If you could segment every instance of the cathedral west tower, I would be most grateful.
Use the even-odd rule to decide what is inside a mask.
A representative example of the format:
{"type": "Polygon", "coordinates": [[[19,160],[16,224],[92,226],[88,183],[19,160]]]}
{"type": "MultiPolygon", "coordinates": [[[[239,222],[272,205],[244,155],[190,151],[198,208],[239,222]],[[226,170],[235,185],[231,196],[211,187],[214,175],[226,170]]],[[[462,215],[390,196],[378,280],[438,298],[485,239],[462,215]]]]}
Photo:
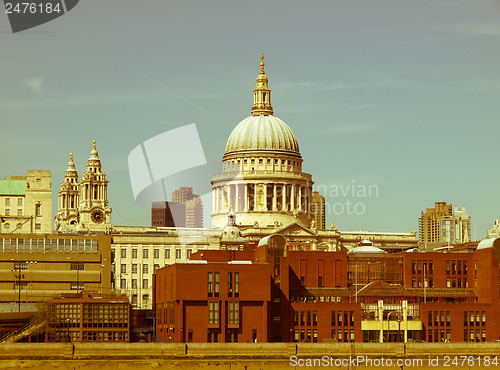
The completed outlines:
{"type": "Polygon", "coordinates": [[[289,224],[297,219],[308,225],[312,219],[310,208],[313,181],[311,175],[302,172],[302,160],[297,140],[291,129],[280,119],[274,116],[271,104],[271,91],[268,84],[268,78],[264,70],[263,56],[262,54],[259,73],[254,91],[254,102],[250,116],[239,123],[229,137],[223,157],[223,172],[215,175],[212,182],[213,208],[212,219],[213,227],[221,228],[225,226],[230,212],[234,212],[237,222],[243,226],[258,226],[265,227],[289,224]]]}

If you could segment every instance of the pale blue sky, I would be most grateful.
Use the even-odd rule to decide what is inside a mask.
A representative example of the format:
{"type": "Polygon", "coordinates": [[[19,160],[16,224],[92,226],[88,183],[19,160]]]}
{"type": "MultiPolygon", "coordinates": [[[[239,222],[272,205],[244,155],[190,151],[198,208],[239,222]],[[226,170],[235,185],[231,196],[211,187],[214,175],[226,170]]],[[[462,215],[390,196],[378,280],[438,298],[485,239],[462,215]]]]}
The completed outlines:
{"type": "MultiPolygon", "coordinates": [[[[31,30],[12,35],[5,13],[0,13],[0,177],[25,174],[27,169],[51,169],[55,211],[57,204],[57,191],[72,151],[79,174],[83,173],[94,139],[110,182],[109,198],[115,224],[150,224],[150,210],[135,206],[128,175],[127,158],[130,151],[145,140],[173,128],[196,122],[208,161],[220,161],[230,131],[250,113],[260,53],[264,53],[275,115],[284,120],[297,136],[304,161],[304,171],[312,174],[316,183],[327,187],[376,184],[379,195],[368,198],[350,197],[348,201],[364,203],[364,215],[329,214],[328,223],[334,221],[340,230],[401,231],[417,230],[419,213],[439,200],[466,207],[480,239],[500,216],[498,150],[500,99],[500,2],[489,0],[446,0],[244,1],[177,1],[83,0],[66,16],[31,30]]],[[[346,197],[327,197],[328,204],[346,203],[346,197]]]]}

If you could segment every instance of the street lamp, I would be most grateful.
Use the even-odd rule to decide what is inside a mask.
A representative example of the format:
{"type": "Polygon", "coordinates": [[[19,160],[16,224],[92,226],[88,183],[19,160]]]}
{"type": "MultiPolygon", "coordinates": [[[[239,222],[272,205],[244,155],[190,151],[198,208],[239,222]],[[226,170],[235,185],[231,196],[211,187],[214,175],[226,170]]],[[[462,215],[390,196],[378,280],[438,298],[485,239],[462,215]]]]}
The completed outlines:
{"type": "Polygon", "coordinates": [[[24,276],[25,275],[21,274],[21,262],[19,261],[16,269],[16,263],[14,259],[11,259],[11,261],[14,261],[14,269],[11,271],[14,271],[14,275],[15,279],[18,279],[18,312],[21,312],[21,278],[25,279],[24,278],[24,276]],[[17,270],[17,275],[16,277],[15,271],[17,270]]]}
{"type": "MultiPolygon", "coordinates": [[[[103,288],[103,267],[105,267],[106,266],[102,263],[100,265],[100,294],[102,298],[103,288]]],[[[105,259],[103,259],[102,262],[103,262],[107,260],[105,259]]]]}

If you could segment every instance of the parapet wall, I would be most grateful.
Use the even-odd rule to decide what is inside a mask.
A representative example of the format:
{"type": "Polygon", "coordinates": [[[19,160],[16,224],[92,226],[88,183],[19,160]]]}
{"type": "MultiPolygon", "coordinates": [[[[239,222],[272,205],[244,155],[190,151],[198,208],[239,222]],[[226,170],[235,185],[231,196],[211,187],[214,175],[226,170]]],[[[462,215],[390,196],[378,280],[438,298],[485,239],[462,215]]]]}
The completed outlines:
{"type": "Polygon", "coordinates": [[[0,344],[0,359],[80,359],[141,359],[156,358],[160,359],[237,358],[288,359],[292,356],[305,357],[311,357],[332,356],[336,357],[363,356],[379,357],[383,356],[392,358],[405,357],[442,356],[451,355],[455,356],[500,355],[500,343],[411,343],[407,344],[399,343],[384,344],[374,343],[230,343],[181,343],[177,344],[153,343],[26,343],[0,344]]]}

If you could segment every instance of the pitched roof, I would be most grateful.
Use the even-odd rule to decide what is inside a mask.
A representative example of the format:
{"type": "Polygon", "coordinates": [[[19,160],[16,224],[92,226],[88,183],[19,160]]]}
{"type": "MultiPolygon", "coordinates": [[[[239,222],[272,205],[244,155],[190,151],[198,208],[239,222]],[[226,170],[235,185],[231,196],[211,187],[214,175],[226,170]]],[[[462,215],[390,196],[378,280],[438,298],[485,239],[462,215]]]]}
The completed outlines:
{"type": "Polygon", "coordinates": [[[477,296],[476,292],[472,289],[455,288],[449,289],[451,288],[408,288],[407,290],[412,292],[414,294],[419,297],[424,297],[424,296],[428,297],[445,298],[476,298],[477,296]]]}
{"type": "Polygon", "coordinates": [[[357,292],[358,296],[374,296],[379,297],[384,296],[393,297],[397,297],[406,296],[404,297],[412,296],[416,296],[416,294],[410,291],[399,284],[390,284],[380,280],[378,280],[370,283],[357,292]]]}

